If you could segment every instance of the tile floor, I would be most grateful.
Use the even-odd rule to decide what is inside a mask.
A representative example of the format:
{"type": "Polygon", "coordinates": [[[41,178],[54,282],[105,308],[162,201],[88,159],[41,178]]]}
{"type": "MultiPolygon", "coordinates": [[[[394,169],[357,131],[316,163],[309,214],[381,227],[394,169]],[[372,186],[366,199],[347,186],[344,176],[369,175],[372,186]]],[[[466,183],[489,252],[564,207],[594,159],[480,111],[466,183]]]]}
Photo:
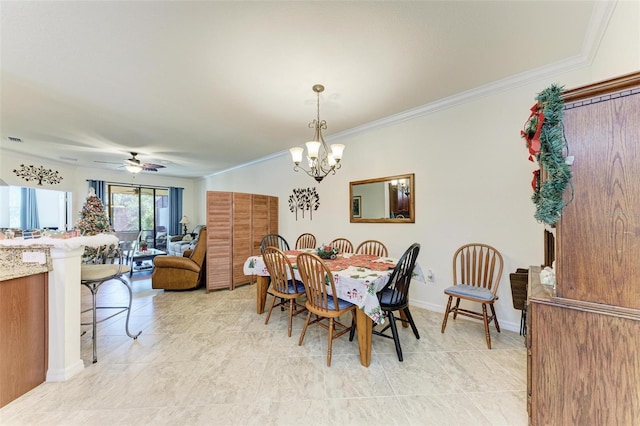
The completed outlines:
{"type": "MultiPolygon", "coordinates": [[[[526,425],[526,354],[522,337],[512,332],[492,333],[493,349],[487,351],[482,326],[463,319],[449,320],[446,333],[439,333],[443,314],[411,308],[421,336],[420,340],[415,339],[410,329],[400,329],[404,362],[398,362],[393,341],[374,336],[372,362],[369,368],[360,366],[357,341],[349,342],[347,334],[334,341],[332,366],[326,367],[326,329],[310,327],[301,348],[297,344],[304,316],[295,317],[292,338],[287,337],[286,313],[276,309],[268,325],[255,311],[255,286],[247,285],[232,291],[206,291],[168,292],[152,290],[149,272],[133,276],[134,299],[130,327],[132,332],[143,330],[136,342],[124,334],[124,314],[101,323],[98,333],[98,364],[91,364],[90,326],[82,340],[82,354],[86,369],[66,382],[45,383],[0,409],[0,425],[358,425],[385,424],[412,425],[526,425]]],[[[101,288],[98,299],[122,300],[124,287],[114,281],[101,288]]],[[[88,291],[83,290],[83,305],[89,306],[88,291]]]]}

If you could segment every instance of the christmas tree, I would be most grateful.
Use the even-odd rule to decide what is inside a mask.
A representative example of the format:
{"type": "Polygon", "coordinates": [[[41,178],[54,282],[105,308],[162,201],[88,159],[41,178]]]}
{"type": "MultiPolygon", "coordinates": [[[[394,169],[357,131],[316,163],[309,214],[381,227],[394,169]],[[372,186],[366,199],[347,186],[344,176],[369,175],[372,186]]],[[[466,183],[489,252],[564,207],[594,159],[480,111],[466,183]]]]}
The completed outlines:
{"type": "Polygon", "coordinates": [[[85,204],[82,208],[79,214],[79,220],[77,225],[82,235],[89,236],[107,232],[113,232],[101,198],[97,197],[93,188],[91,188],[85,204]]]}

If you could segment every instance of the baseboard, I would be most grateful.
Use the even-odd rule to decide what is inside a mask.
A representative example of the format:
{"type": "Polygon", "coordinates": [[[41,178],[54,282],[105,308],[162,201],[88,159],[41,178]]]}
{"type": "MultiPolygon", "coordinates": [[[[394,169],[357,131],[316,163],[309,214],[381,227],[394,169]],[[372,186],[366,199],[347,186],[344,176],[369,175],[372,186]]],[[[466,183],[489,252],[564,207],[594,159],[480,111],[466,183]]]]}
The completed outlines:
{"type": "MultiPolygon", "coordinates": [[[[435,304],[418,300],[411,300],[411,305],[431,311],[440,313],[444,316],[444,309],[442,306],[435,304]]],[[[520,322],[515,323],[510,321],[503,321],[498,318],[500,327],[502,329],[518,333],[520,332],[520,322]]],[[[468,317],[458,316],[457,318],[462,320],[475,321],[480,323],[480,321],[468,317]]]]}
{"type": "Polygon", "coordinates": [[[46,382],[62,382],[67,380],[84,370],[84,363],[82,359],[79,360],[63,369],[51,370],[53,369],[49,368],[46,375],[46,382]]]}

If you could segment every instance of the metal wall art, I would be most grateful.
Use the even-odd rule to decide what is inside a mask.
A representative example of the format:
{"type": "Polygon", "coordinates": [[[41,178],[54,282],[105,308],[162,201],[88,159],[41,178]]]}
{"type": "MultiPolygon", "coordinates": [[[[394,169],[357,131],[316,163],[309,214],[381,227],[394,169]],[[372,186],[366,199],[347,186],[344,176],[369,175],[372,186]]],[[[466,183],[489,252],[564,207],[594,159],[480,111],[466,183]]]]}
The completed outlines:
{"type": "Polygon", "coordinates": [[[289,210],[296,215],[296,220],[298,220],[298,212],[300,211],[304,219],[304,212],[309,210],[309,219],[312,220],[312,212],[319,208],[319,197],[315,187],[311,188],[303,188],[293,189],[293,194],[289,198],[289,210]]]}
{"type": "Polygon", "coordinates": [[[20,164],[20,169],[14,169],[13,172],[19,177],[23,178],[28,182],[33,180],[38,182],[37,184],[41,187],[43,182],[49,184],[58,184],[63,178],[60,176],[58,171],[54,171],[51,169],[46,169],[42,166],[37,167],[33,165],[24,166],[24,164],[20,164]]]}

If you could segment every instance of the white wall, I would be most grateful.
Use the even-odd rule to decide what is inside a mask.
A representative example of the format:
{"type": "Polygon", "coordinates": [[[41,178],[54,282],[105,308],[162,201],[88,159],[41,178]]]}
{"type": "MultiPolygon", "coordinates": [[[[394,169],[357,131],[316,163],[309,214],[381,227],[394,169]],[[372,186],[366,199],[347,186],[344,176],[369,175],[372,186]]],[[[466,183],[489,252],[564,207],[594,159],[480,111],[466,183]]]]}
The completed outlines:
{"type": "MultiPolygon", "coordinates": [[[[531,80],[516,87],[406,121],[331,141],[346,144],[342,169],[318,185],[306,174],[293,172],[288,153],[263,162],[210,177],[196,184],[196,191],[221,190],[267,194],[280,197],[280,233],[291,243],[303,232],[315,233],[319,243],[346,236],[355,244],[370,238],[379,239],[389,246],[390,255],[399,256],[413,241],[422,244],[418,262],[424,271],[431,269],[435,276],[435,283],[413,283],[411,298],[412,304],[443,312],[446,301],[443,291],[452,281],[451,257],[456,248],[467,242],[482,242],[495,246],[502,254],[505,262],[496,310],[502,327],[515,331],[519,330],[520,312],[513,309],[508,274],[517,268],[543,263],[543,226],[534,221],[530,182],[535,165],[527,160],[528,152],[519,134],[537,94],[552,83],[565,85],[566,89],[640,70],[640,2],[621,2],[616,8],[593,62],[573,71],[531,80]],[[353,224],[349,222],[349,181],[358,180],[415,172],[416,223],[412,224],[353,224]],[[298,219],[289,211],[287,201],[294,187],[317,187],[321,205],[311,221],[298,219]]],[[[204,218],[204,200],[197,206],[204,218]]],[[[301,142],[310,135],[300,134],[301,142]]]]}
{"type": "Polygon", "coordinates": [[[74,215],[72,219],[74,225],[77,221],[78,214],[85,202],[88,195],[88,185],[87,180],[102,180],[113,182],[140,185],[163,186],[167,187],[171,186],[184,188],[183,199],[183,213],[191,218],[197,216],[194,201],[194,180],[188,179],[164,176],[161,174],[141,173],[135,176],[125,171],[101,169],[72,165],[31,156],[27,156],[0,148],[1,159],[0,164],[0,179],[4,180],[8,185],[38,188],[59,191],[67,191],[72,193],[72,211],[74,215]],[[17,176],[12,172],[14,168],[19,168],[20,164],[32,164],[37,166],[41,165],[59,171],[63,179],[59,184],[38,186],[33,182],[27,182],[17,176]]]}

